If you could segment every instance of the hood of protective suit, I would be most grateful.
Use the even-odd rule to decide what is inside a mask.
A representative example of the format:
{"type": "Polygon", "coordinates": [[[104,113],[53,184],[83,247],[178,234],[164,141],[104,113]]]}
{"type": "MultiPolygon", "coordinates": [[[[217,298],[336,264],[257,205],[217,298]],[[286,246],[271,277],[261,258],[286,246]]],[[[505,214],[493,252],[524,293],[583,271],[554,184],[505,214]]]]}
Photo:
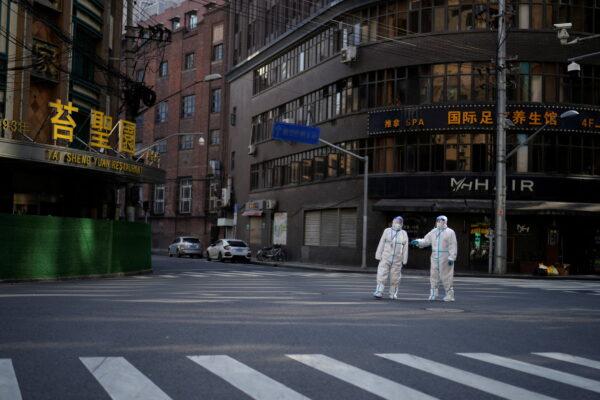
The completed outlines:
{"type": "Polygon", "coordinates": [[[436,218],[436,227],[439,229],[443,229],[447,228],[448,217],[442,215],[436,218]]]}
{"type": "Polygon", "coordinates": [[[398,216],[394,218],[392,222],[392,229],[398,231],[402,229],[403,225],[403,218],[399,216],[398,216]]]}

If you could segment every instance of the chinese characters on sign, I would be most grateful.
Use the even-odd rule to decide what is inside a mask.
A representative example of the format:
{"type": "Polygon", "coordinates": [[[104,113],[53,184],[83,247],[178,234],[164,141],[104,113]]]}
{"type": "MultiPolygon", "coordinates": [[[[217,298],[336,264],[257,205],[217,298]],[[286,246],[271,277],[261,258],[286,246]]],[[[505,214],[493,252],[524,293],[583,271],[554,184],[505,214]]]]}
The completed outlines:
{"type": "Polygon", "coordinates": [[[69,142],[73,142],[73,131],[76,126],[76,124],[71,114],[77,112],[78,108],[73,106],[72,102],[68,102],[66,105],[62,103],[60,99],[57,99],[56,102],[50,102],[48,105],[56,110],[55,115],[50,119],[53,126],[53,132],[52,136],[53,140],[63,139],[69,142]]]}
{"type": "Polygon", "coordinates": [[[104,112],[92,109],[90,119],[90,140],[89,145],[92,147],[102,149],[110,149],[109,140],[110,132],[112,128],[112,117],[104,115],[104,112]]]}
{"type": "Polygon", "coordinates": [[[123,120],[119,120],[119,135],[118,152],[132,156],[133,156],[135,152],[136,125],[136,124],[129,121],[123,120]]]}
{"type": "MultiPolygon", "coordinates": [[[[380,110],[369,113],[368,128],[369,134],[380,134],[417,131],[474,130],[491,131],[495,129],[496,121],[496,111],[493,104],[458,104],[456,105],[443,105],[435,106],[425,105],[417,107],[412,106],[393,109],[380,110]]],[[[517,129],[534,131],[547,124],[547,128],[565,132],[600,132],[600,109],[582,109],[575,107],[580,114],[579,118],[560,119],[560,115],[571,108],[566,105],[550,106],[524,103],[526,104],[508,104],[506,118],[512,123],[509,129],[517,129]]]]}
{"type": "Polygon", "coordinates": [[[448,111],[447,116],[448,125],[477,125],[475,124],[484,125],[493,125],[494,123],[492,115],[492,111],[486,110],[480,112],[472,111],[453,111],[448,111]]]}
{"type": "MultiPolygon", "coordinates": [[[[70,102],[63,104],[59,98],[54,102],[50,102],[48,105],[56,111],[50,120],[52,125],[52,137],[53,141],[62,140],[72,143],[74,139],[74,129],[78,126],[72,116],[80,110],[70,102]]],[[[109,140],[111,133],[114,129],[112,125],[113,119],[102,111],[92,109],[90,115],[90,126],[89,147],[102,150],[107,150],[112,149],[109,140]]],[[[132,122],[124,120],[119,120],[118,125],[118,152],[130,156],[134,156],[135,152],[136,130],[136,124],[132,122]]],[[[157,156],[151,155],[146,158],[152,162],[158,162],[157,156]]]]}

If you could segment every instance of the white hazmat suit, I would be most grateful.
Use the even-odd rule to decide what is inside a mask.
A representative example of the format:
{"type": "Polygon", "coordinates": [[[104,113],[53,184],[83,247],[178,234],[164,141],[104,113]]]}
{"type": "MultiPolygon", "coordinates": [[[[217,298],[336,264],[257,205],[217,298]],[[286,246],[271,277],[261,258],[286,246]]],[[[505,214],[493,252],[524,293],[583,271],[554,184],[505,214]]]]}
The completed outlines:
{"type": "Polygon", "coordinates": [[[409,245],[407,232],[402,229],[403,221],[401,217],[395,217],[391,228],[386,228],[383,233],[378,246],[375,257],[379,261],[377,273],[377,286],[373,294],[375,298],[380,299],[382,295],[389,276],[390,280],[389,295],[390,299],[398,299],[398,288],[401,277],[401,272],[403,265],[406,265],[408,258],[408,249],[409,245]]]}
{"type": "Polygon", "coordinates": [[[457,257],[457,239],[454,231],[447,226],[447,217],[443,216],[438,216],[436,223],[436,227],[427,234],[424,238],[413,240],[410,244],[423,248],[430,246],[432,247],[430,274],[430,283],[431,287],[429,300],[435,300],[438,295],[438,287],[441,280],[445,290],[445,294],[444,301],[454,301],[453,277],[454,271],[454,263],[457,257]]]}

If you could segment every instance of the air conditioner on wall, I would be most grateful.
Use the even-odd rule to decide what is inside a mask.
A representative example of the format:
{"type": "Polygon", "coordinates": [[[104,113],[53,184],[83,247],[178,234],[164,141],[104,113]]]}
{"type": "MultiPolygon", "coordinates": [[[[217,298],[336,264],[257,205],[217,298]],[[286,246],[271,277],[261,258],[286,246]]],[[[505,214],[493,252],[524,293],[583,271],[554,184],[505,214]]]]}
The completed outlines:
{"type": "Polygon", "coordinates": [[[357,47],[353,45],[349,45],[341,49],[341,62],[344,63],[349,63],[357,60],[357,47]]]}
{"type": "Polygon", "coordinates": [[[256,146],[251,144],[251,145],[248,146],[248,155],[255,155],[256,153],[256,146]]]}

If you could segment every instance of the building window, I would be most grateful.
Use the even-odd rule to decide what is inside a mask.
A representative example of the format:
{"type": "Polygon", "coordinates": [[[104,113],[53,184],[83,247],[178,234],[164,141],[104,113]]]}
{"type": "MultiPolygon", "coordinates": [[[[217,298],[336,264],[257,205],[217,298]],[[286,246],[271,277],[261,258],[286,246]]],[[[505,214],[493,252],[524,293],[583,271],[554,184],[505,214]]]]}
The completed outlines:
{"type": "Polygon", "coordinates": [[[180,178],[179,183],[179,213],[187,214],[191,213],[192,201],[192,178],[180,178]]]}
{"type": "Polygon", "coordinates": [[[193,140],[194,136],[192,135],[183,135],[181,136],[180,137],[179,146],[179,150],[188,150],[193,148],[193,140]]]}
{"type": "Polygon", "coordinates": [[[196,11],[193,11],[186,13],[186,28],[191,30],[196,28],[198,23],[198,19],[196,11]]]}
{"type": "Polygon", "coordinates": [[[221,137],[220,130],[211,130],[210,133],[210,145],[219,145],[221,141],[221,137]]]}
{"type": "Polygon", "coordinates": [[[339,247],[356,247],[357,212],[356,208],[345,208],[341,209],[329,209],[305,212],[304,217],[304,246],[310,246],[339,247]]]}
{"type": "Polygon", "coordinates": [[[163,140],[155,144],[154,149],[154,151],[158,153],[163,154],[167,152],[167,140],[163,140]]]}
{"type": "Polygon", "coordinates": [[[174,31],[178,30],[181,27],[180,18],[178,17],[171,19],[171,30],[174,31]]]}
{"type": "Polygon", "coordinates": [[[154,190],[154,214],[164,214],[165,206],[165,185],[155,185],[154,190]]]}
{"type": "Polygon", "coordinates": [[[221,175],[221,164],[220,160],[209,160],[209,173],[217,177],[221,175]]]}
{"type": "Polygon", "coordinates": [[[183,96],[182,99],[182,108],[181,117],[184,118],[189,118],[193,116],[194,115],[195,107],[195,95],[189,95],[187,96],[183,96]]]}
{"type": "Polygon", "coordinates": [[[195,64],[195,55],[192,51],[192,53],[189,53],[184,56],[184,69],[187,70],[194,68],[195,64]]]}
{"type": "Polygon", "coordinates": [[[223,43],[224,39],[224,28],[223,24],[218,24],[213,26],[212,37],[212,61],[219,61],[223,59],[223,53],[224,47],[223,43]]]}
{"type": "Polygon", "coordinates": [[[214,113],[219,113],[221,110],[221,89],[213,89],[211,93],[211,112],[214,113]]]}
{"type": "Polygon", "coordinates": [[[165,122],[167,118],[168,110],[168,103],[164,101],[158,104],[156,108],[156,122],[159,123],[165,122]]]}
{"type": "Polygon", "coordinates": [[[135,78],[137,82],[143,82],[144,80],[144,70],[137,70],[135,74],[135,78]]]}
{"type": "Polygon", "coordinates": [[[231,154],[230,167],[232,171],[235,169],[235,151],[232,151],[231,154]]]}
{"type": "Polygon", "coordinates": [[[159,66],[159,77],[163,78],[168,76],[168,61],[162,61],[159,66]]]}
{"type": "Polygon", "coordinates": [[[212,61],[221,61],[223,58],[224,46],[222,43],[213,46],[212,59],[212,61]]]}

